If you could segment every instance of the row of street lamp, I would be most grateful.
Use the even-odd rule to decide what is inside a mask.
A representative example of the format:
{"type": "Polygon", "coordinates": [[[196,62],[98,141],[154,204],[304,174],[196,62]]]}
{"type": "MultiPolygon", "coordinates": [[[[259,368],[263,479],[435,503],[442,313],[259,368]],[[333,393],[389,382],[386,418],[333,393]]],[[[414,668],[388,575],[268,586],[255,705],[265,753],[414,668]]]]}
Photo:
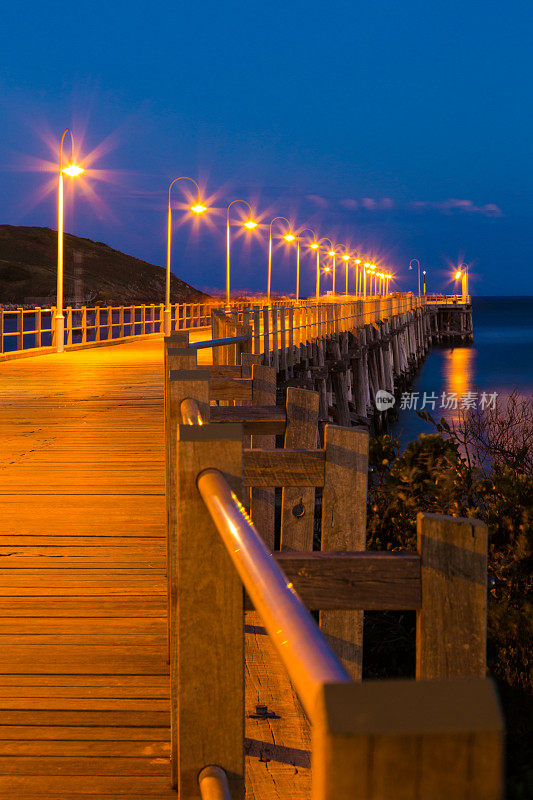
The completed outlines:
{"type": "MultiPolygon", "coordinates": [[[[296,300],[299,301],[300,285],[300,247],[303,233],[310,233],[313,239],[307,243],[309,248],[316,253],[316,283],[315,290],[316,302],[320,300],[321,251],[327,246],[326,252],[331,261],[331,266],[327,265],[322,269],[325,274],[332,273],[332,295],[336,296],[336,259],[339,254],[345,264],[345,294],[349,295],[349,269],[352,262],[356,268],[356,295],[367,298],[367,278],[369,278],[369,294],[388,294],[391,274],[378,271],[377,265],[345,252],[338,252],[331,239],[327,237],[318,239],[314,230],[306,227],[294,232],[287,217],[276,216],[269,225],[267,291],[267,303],[271,302],[271,290],[273,236],[272,231],[274,223],[283,222],[287,227],[282,237],[288,243],[296,242],[296,300]]],[[[58,193],[58,240],[56,338],[58,351],[62,351],[64,338],[63,287],[63,174],[76,178],[85,170],[73,162],[74,142],[70,129],[65,129],[60,139],[58,193]],[[68,134],[70,142],[70,155],[67,166],[63,166],[63,145],[68,134]]],[[[196,192],[196,200],[188,209],[199,216],[209,209],[202,201],[198,182],[187,176],[180,176],[171,182],[168,189],[166,277],[164,315],[164,331],[168,335],[171,329],[170,281],[171,275],[172,212],[171,195],[172,187],[180,181],[188,181],[194,185],[196,192]]],[[[233,200],[227,205],[226,213],[226,307],[230,307],[230,266],[231,262],[230,211],[235,204],[243,204],[248,210],[249,216],[241,225],[248,230],[253,230],[260,224],[254,220],[251,205],[246,200],[233,200]]],[[[462,264],[455,276],[456,280],[463,278],[463,296],[468,293],[468,267],[462,264]]],[[[409,271],[416,262],[418,270],[418,292],[420,296],[420,263],[418,259],[412,259],[409,264],[409,271]]],[[[425,269],[423,273],[425,295],[425,269]]]]}
{"type": "MultiPolygon", "coordinates": [[[[296,242],[296,300],[299,301],[300,287],[300,249],[303,233],[311,233],[312,239],[308,244],[310,249],[316,252],[316,301],[320,299],[320,255],[323,244],[327,241],[329,248],[326,253],[332,260],[332,269],[328,266],[323,269],[324,273],[332,272],[332,294],[336,295],[336,258],[338,254],[331,240],[326,237],[318,240],[313,229],[306,227],[294,232],[288,219],[282,216],[275,216],[269,224],[267,290],[267,303],[271,301],[272,258],[273,248],[273,225],[278,222],[286,224],[286,229],[282,237],[288,243],[296,242]]],[[[366,298],[367,288],[367,273],[370,277],[370,287],[374,278],[374,292],[377,292],[379,279],[379,292],[387,294],[392,274],[377,272],[377,265],[353,256],[345,252],[341,256],[345,264],[345,294],[349,295],[349,266],[352,261],[356,266],[356,294],[361,294],[366,298]]],[[[170,319],[171,233],[172,229],[171,188],[177,181],[189,181],[195,186],[197,195],[194,205],[189,206],[189,210],[199,215],[207,210],[201,199],[198,183],[194,179],[183,176],[173,180],[170,185],[168,195],[167,260],[166,268],[165,321],[165,331],[170,330],[170,319]]],[[[253,219],[253,213],[250,204],[244,200],[232,200],[226,208],[226,306],[230,307],[231,281],[231,269],[230,210],[234,204],[243,204],[248,208],[249,217],[241,223],[244,228],[251,230],[258,227],[259,223],[253,219]]]]}

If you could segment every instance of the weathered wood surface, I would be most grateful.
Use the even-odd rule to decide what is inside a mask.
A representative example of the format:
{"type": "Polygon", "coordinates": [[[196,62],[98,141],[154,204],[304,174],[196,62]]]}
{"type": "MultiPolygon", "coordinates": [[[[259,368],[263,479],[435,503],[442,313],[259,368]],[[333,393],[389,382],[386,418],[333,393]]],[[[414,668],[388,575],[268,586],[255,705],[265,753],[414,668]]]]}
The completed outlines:
{"type": "MultiPolygon", "coordinates": [[[[167,605],[163,413],[163,340],[152,340],[9,361],[0,366],[0,797],[17,800],[75,800],[93,796],[103,800],[164,800],[177,797],[170,787],[169,685],[166,624],[167,605]]],[[[308,797],[310,789],[307,725],[283,668],[264,637],[246,628],[246,696],[247,800],[308,797]],[[258,720],[251,717],[258,703],[274,707],[282,719],[258,720]]],[[[198,357],[206,363],[211,353],[202,349],[198,357]]]]}

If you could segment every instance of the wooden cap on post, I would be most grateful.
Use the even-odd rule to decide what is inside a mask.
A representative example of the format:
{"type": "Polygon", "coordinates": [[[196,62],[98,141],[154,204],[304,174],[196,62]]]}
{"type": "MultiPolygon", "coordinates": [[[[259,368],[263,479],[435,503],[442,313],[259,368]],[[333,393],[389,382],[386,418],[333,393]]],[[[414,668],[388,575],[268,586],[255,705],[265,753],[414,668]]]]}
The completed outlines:
{"type": "Polygon", "coordinates": [[[412,800],[416,797],[425,800],[499,800],[502,796],[502,754],[503,722],[495,690],[491,681],[484,679],[445,681],[371,681],[360,684],[333,684],[324,686],[313,721],[312,769],[313,777],[312,800],[412,800]]]}

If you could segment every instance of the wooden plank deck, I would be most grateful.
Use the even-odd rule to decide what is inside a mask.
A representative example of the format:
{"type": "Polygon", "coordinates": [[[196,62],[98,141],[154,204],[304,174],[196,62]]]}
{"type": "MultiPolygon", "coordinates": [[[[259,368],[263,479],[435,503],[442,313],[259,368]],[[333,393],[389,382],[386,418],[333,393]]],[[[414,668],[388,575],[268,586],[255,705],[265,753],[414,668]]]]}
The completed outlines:
{"type": "MultiPolygon", "coordinates": [[[[0,797],[21,800],[72,800],[84,797],[145,800],[176,797],[169,780],[169,680],[166,653],[166,600],[162,340],[153,340],[12,360],[0,366],[0,797]]],[[[246,703],[247,799],[308,798],[310,789],[309,730],[291,685],[254,614],[246,619],[246,703]],[[263,719],[253,717],[258,702],[277,715],[263,719]]],[[[200,351],[202,359],[209,358],[209,351],[200,351]]]]}

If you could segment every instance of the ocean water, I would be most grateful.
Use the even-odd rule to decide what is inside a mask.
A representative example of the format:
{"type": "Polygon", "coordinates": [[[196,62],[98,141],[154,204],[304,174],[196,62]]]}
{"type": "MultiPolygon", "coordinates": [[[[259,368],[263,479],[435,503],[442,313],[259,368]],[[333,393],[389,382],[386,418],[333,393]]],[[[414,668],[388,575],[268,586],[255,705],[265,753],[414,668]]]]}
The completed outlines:
{"type": "MultiPolygon", "coordinates": [[[[457,412],[452,408],[446,408],[442,405],[443,395],[445,405],[452,393],[456,395],[459,407],[463,400],[463,396],[468,392],[471,402],[480,403],[485,392],[485,403],[502,402],[515,388],[523,395],[533,395],[533,298],[492,297],[488,298],[473,298],[473,312],[474,344],[466,346],[434,346],[408,390],[419,396],[415,399],[420,410],[426,392],[426,410],[435,418],[453,419],[457,412]],[[433,395],[437,396],[434,410],[430,399],[433,395]]],[[[419,418],[413,408],[399,409],[399,419],[390,430],[392,434],[399,437],[402,447],[421,433],[434,433],[433,427],[419,418]]]]}

